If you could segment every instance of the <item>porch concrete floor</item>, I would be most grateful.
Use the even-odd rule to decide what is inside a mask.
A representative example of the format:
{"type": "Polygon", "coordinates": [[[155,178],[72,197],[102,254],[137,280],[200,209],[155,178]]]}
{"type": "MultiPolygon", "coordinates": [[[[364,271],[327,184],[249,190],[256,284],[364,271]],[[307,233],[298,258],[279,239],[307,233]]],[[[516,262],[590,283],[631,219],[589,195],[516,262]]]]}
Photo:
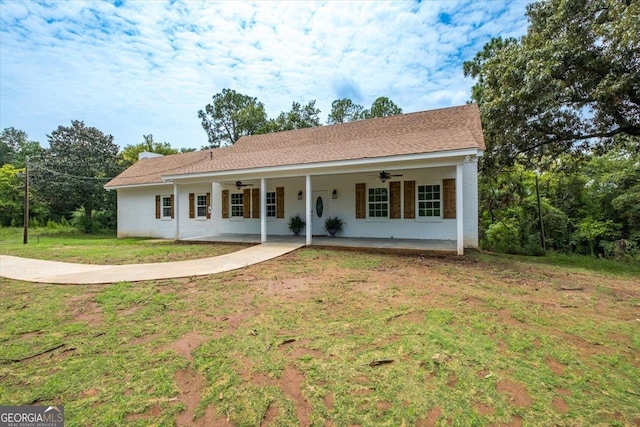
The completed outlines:
{"type": "MultiPolygon", "coordinates": [[[[389,249],[401,251],[432,251],[456,253],[457,249],[456,241],[450,240],[414,239],[380,238],[333,237],[323,236],[314,236],[312,239],[312,246],[319,247],[332,247],[374,249],[389,249]]],[[[180,240],[186,242],[213,242],[236,243],[260,243],[260,235],[256,234],[221,234],[217,235],[210,235],[187,238],[180,240]]],[[[305,236],[277,235],[267,235],[267,242],[296,242],[305,243],[305,236]]]]}

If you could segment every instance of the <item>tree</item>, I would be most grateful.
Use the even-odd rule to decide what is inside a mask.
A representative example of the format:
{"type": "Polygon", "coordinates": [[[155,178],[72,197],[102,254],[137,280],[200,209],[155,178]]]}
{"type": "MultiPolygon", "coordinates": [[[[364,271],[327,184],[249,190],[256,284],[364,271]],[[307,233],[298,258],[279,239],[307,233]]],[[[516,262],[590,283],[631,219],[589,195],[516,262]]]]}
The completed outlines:
{"type": "Polygon", "coordinates": [[[348,98],[334,100],[332,103],[332,108],[327,120],[327,124],[336,124],[360,120],[364,118],[363,113],[364,108],[361,105],[355,104],[348,98]]]}
{"type": "Polygon", "coordinates": [[[255,133],[266,133],[314,127],[320,125],[320,119],[319,118],[320,110],[315,107],[315,99],[302,106],[297,102],[293,102],[290,112],[281,112],[279,116],[275,119],[269,120],[268,125],[264,128],[255,133]]]}
{"type": "Polygon", "coordinates": [[[0,134],[0,166],[6,164],[10,164],[22,169],[25,165],[26,156],[34,157],[38,155],[42,150],[39,143],[35,141],[28,141],[28,135],[23,131],[10,127],[4,129],[0,134]]]}
{"type": "Polygon", "coordinates": [[[11,164],[4,164],[0,169],[0,225],[7,226],[21,224],[23,216],[23,187],[24,179],[18,175],[24,173],[24,169],[17,169],[11,164]]]}
{"type": "Polygon", "coordinates": [[[81,121],[73,121],[70,127],[60,126],[48,136],[50,148],[44,152],[40,160],[33,164],[33,184],[39,195],[48,201],[53,215],[69,217],[76,208],[83,208],[86,216],[87,232],[91,232],[91,217],[94,210],[103,209],[115,210],[113,206],[109,206],[109,202],[113,203],[103,186],[107,180],[119,173],[123,168],[117,164],[118,148],[111,135],[106,135],[95,127],[88,127],[81,121]]]}
{"type": "Polygon", "coordinates": [[[241,136],[257,134],[267,126],[267,115],[263,104],[254,97],[247,96],[230,89],[223,89],[221,93],[215,94],[212,98],[212,103],[206,105],[204,110],[199,110],[198,115],[207,134],[210,147],[214,148],[223,145],[233,145],[241,136]]]}
{"type": "Polygon", "coordinates": [[[527,8],[529,23],[527,34],[520,39],[493,39],[470,61],[464,63],[464,74],[478,79],[471,94],[480,107],[487,146],[487,152],[483,161],[485,168],[512,164],[519,158],[534,159],[555,158],[562,153],[575,153],[591,148],[596,144],[611,144],[616,134],[640,136],[640,2],[616,0],[549,0],[530,4],[527,8]]]}
{"type": "Polygon", "coordinates": [[[138,155],[143,152],[148,152],[166,155],[178,153],[177,149],[172,148],[169,142],[154,142],[152,133],[148,135],[143,135],[144,142],[133,145],[127,145],[120,154],[121,159],[120,161],[121,165],[127,167],[138,161],[138,155]]]}
{"type": "Polygon", "coordinates": [[[370,110],[364,110],[363,114],[364,118],[387,117],[402,114],[402,109],[396,105],[393,101],[386,97],[379,97],[373,102],[370,110]]]}

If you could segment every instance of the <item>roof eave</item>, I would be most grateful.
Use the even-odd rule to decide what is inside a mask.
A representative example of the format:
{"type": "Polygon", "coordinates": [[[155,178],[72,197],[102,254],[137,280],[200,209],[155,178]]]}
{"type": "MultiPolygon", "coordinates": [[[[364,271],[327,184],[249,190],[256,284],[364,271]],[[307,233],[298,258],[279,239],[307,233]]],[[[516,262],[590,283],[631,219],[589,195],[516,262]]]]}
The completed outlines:
{"type": "Polygon", "coordinates": [[[163,175],[163,180],[170,181],[184,179],[212,178],[225,177],[231,175],[252,174],[269,175],[296,172],[303,176],[305,171],[310,171],[320,169],[332,169],[354,167],[360,167],[369,165],[373,166],[378,164],[399,163],[411,161],[432,160],[440,160],[450,158],[456,158],[468,156],[482,157],[484,149],[478,148],[464,148],[466,149],[450,150],[426,153],[408,154],[392,156],[373,157],[345,160],[287,165],[274,166],[255,168],[237,169],[168,175],[163,175]]]}

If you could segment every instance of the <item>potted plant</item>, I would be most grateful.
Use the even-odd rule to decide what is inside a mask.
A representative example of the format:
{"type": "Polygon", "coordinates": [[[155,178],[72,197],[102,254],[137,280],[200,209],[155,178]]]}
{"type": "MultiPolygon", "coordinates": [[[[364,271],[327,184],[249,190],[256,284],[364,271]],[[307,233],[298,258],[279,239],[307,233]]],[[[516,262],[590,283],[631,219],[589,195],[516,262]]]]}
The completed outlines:
{"type": "Polygon", "coordinates": [[[339,217],[328,217],[325,221],[324,227],[327,232],[333,237],[337,235],[342,233],[343,229],[344,223],[339,217]]]}
{"type": "Polygon", "coordinates": [[[295,214],[297,215],[290,217],[288,224],[289,229],[294,233],[294,235],[298,236],[301,230],[305,227],[306,223],[302,219],[299,214],[295,214]]]}

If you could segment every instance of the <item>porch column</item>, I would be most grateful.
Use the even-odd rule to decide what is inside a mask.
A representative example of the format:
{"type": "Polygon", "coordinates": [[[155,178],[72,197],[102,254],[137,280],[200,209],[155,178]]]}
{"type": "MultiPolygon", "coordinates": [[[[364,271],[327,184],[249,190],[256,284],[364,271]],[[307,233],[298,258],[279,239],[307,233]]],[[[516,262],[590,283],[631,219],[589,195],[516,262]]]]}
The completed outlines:
{"type": "Polygon", "coordinates": [[[267,243],[267,221],[266,214],[267,216],[266,209],[266,180],[263,178],[261,178],[260,183],[260,219],[261,239],[261,243],[267,243]]]}
{"type": "Polygon", "coordinates": [[[312,197],[311,180],[311,176],[307,174],[306,179],[306,194],[305,192],[306,200],[305,204],[306,208],[306,229],[305,227],[306,235],[306,245],[309,246],[312,244],[312,197]]]}
{"type": "Polygon", "coordinates": [[[180,229],[179,201],[179,197],[178,186],[174,181],[173,189],[174,199],[174,203],[173,210],[174,208],[175,230],[175,235],[174,237],[176,241],[180,239],[180,229]]]}
{"type": "Polygon", "coordinates": [[[458,164],[456,167],[456,213],[457,235],[457,255],[463,255],[464,251],[464,230],[463,211],[464,213],[463,204],[463,184],[464,186],[463,177],[463,164],[458,164]]]}

